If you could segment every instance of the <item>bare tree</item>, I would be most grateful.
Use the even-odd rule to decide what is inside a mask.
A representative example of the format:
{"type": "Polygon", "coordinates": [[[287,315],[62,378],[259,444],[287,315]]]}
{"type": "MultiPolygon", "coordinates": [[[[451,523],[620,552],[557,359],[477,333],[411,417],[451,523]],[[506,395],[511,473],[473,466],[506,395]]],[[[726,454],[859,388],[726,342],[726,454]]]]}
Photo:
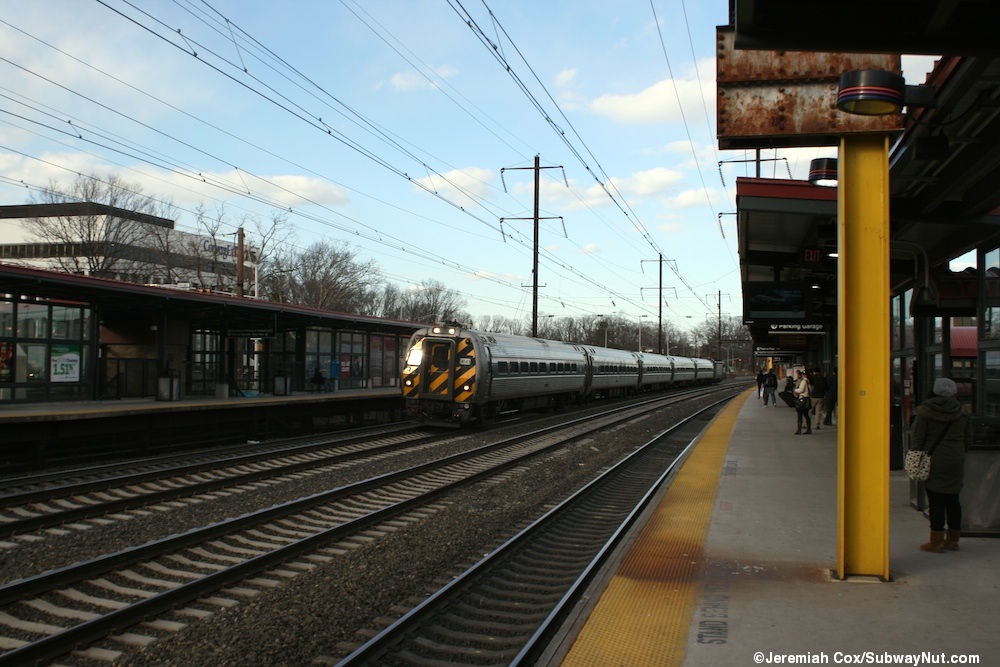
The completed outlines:
{"type": "Polygon", "coordinates": [[[402,291],[394,284],[384,281],[381,285],[369,291],[369,300],[364,306],[362,312],[377,317],[381,317],[389,319],[402,319],[404,309],[403,300],[404,296],[402,291]]]}
{"type": "Polygon", "coordinates": [[[374,261],[360,262],[355,252],[345,244],[337,245],[327,241],[318,241],[300,253],[288,252],[275,254],[262,291],[271,300],[310,306],[322,309],[358,314],[371,300],[371,291],[380,285],[380,274],[374,261]]]}
{"type": "Polygon", "coordinates": [[[437,280],[424,280],[408,288],[403,295],[401,305],[401,319],[418,322],[456,321],[466,324],[471,320],[471,316],[465,311],[465,302],[457,291],[447,288],[445,284],[437,280]]]}
{"type": "MultiPolygon", "coordinates": [[[[62,246],[62,251],[52,253],[53,259],[63,270],[97,276],[134,278],[149,273],[152,264],[148,244],[150,226],[144,223],[106,213],[28,219],[25,224],[28,231],[40,242],[62,246]]],[[[171,207],[143,194],[140,184],[125,182],[120,176],[112,174],[103,179],[95,173],[88,176],[79,175],[67,189],[53,179],[46,190],[29,198],[29,204],[57,204],[90,202],[102,204],[118,209],[162,217],[171,207]]]]}
{"type": "MultiPolygon", "coordinates": [[[[244,293],[250,293],[250,283],[252,282],[255,289],[259,290],[261,282],[271,269],[275,259],[279,252],[279,248],[294,244],[294,233],[288,225],[288,215],[283,211],[274,211],[269,219],[265,219],[258,216],[248,216],[244,218],[243,227],[250,230],[248,241],[247,256],[244,261],[249,261],[255,274],[250,275],[245,277],[244,293]]],[[[259,297],[256,291],[253,296],[259,297]]]]}

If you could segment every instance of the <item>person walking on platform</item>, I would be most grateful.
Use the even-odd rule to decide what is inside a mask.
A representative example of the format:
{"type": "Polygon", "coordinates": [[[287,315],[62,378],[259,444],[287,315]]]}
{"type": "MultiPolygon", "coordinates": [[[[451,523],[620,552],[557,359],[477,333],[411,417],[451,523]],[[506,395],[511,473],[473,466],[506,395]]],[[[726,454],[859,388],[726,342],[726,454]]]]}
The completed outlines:
{"type": "Polygon", "coordinates": [[[970,417],[965,408],[956,398],[957,388],[955,382],[948,378],[939,378],[933,383],[932,395],[917,407],[911,428],[912,436],[911,450],[932,451],[930,477],[924,482],[928,500],[930,523],[930,541],[919,546],[922,551],[942,553],[946,550],[957,551],[961,528],[962,515],[960,496],[964,478],[965,453],[972,445],[973,435],[970,417]]]}
{"type": "Polygon", "coordinates": [[[811,412],[815,417],[815,424],[816,430],[821,430],[822,415],[825,402],[825,396],[828,386],[828,381],[819,368],[815,368],[812,372],[812,377],[810,393],[812,404],[811,412]]]}
{"type": "Polygon", "coordinates": [[[765,374],[763,384],[763,393],[764,407],[767,407],[769,400],[773,407],[777,408],[776,399],[776,393],[778,382],[777,377],[772,366],[765,374]]]}
{"type": "Polygon", "coordinates": [[[763,395],[763,391],[765,375],[765,372],[762,366],[756,377],[757,388],[758,392],[758,398],[760,399],[763,395]]]}
{"type": "Polygon", "coordinates": [[[832,417],[837,401],[837,373],[835,368],[828,379],[828,384],[826,392],[824,396],[824,403],[825,417],[823,421],[823,425],[832,426],[832,417]]]}
{"type": "Polygon", "coordinates": [[[808,376],[803,370],[796,370],[796,386],[794,393],[796,400],[797,428],[796,435],[801,434],[812,434],[810,410],[811,410],[810,387],[808,376]],[[805,431],[802,430],[803,422],[805,423],[805,431]]]}

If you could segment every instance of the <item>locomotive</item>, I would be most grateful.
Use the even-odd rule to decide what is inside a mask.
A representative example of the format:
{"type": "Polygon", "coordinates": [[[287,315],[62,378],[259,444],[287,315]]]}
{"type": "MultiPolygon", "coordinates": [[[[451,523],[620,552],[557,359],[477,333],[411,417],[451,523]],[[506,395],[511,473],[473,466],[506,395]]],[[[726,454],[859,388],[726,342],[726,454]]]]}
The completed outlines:
{"type": "Polygon", "coordinates": [[[725,376],[722,361],[635,352],[528,337],[472,330],[453,322],[420,329],[413,334],[407,347],[401,379],[404,400],[409,417],[419,421],[457,426],[490,420],[509,412],[547,408],[557,409],[592,399],[619,396],[686,385],[718,383],[725,376]]]}

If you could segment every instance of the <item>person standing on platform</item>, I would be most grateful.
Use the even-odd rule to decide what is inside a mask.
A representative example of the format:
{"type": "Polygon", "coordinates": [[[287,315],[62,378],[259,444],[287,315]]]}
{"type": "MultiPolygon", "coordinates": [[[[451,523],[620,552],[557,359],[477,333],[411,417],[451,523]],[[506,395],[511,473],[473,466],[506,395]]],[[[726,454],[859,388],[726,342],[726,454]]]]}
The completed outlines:
{"type": "Polygon", "coordinates": [[[948,378],[939,378],[933,383],[932,395],[917,407],[911,428],[912,436],[911,451],[932,451],[930,476],[924,483],[928,500],[930,524],[930,541],[919,546],[922,551],[942,553],[946,550],[957,551],[961,528],[962,514],[960,495],[964,478],[965,454],[972,445],[973,435],[970,417],[965,408],[956,398],[957,388],[955,382],[948,378]]]}
{"type": "Polygon", "coordinates": [[[763,384],[763,393],[764,407],[767,407],[769,400],[773,407],[777,408],[776,399],[776,393],[778,382],[777,377],[772,366],[765,374],[763,384]]]}
{"type": "Polygon", "coordinates": [[[756,377],[757,387],[759,400],[763,395],[763,391],[765,375],[765,372],[762,366],[756,377]]]}
{"type": "Polygon", "coordinates": [[[807,373],[801,370],[796,370],[796,386],[794,393],[796,399],[797,427],[796,435],[801,434],[812,434],[810,410],[811,410],[810,385],[807,373]],[[805,423],[805,431],[802,430],[803,422],[805,423]],[[800,402],[800,398],[805,400],[800,402]]]}
{"type": "Polygon", "coordinates": [[[814,368],[813,373],[810,392],[811,400],[813,405],[811,411],[815,418],[815,424],[816,430],[821,430],[822,415],[825,405],[825,396],[828,386],[828,381],[819,368],[814,368]]]}

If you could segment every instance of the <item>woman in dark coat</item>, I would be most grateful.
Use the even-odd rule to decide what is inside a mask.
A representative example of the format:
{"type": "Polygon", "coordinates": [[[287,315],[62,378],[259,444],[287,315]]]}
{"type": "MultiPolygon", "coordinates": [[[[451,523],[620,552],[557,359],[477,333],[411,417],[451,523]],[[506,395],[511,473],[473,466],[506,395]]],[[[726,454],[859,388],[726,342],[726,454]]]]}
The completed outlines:
{"type": "Polygon", "coordinates": [[[918,406],[911,428],[913,450],[927,451],[933,448],[943,430],[948,430],[932,454],[930,475],[925,484],[928,499],[930,523],[930,541],[920,546],[921,550],[942,554],[946,550],[958,550],[962,516],[959,495],[963,485],[965,458],[965,453],[971,446],[973,438],[971,420],[964,407],[956,398],[957,389],[954,380],[939,377],[934,383],[932,396],[918,406]]]}

